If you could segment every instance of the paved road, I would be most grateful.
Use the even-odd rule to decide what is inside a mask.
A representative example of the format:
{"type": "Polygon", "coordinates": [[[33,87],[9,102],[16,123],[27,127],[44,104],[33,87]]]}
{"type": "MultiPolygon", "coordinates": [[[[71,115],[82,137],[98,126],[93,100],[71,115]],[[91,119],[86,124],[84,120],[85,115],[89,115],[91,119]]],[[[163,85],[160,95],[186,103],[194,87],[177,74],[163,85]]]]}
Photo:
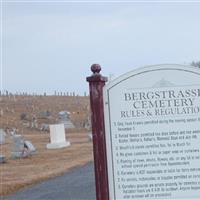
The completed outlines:
{"type": "Polygon", "coordinates": [[[75,169],[63,175],[49,180],[39,184],[16,193],[6,198],[2,199],[3,200],[95,200],[95,185],[93,167],[93,163],[90,163],[85,166],[80,168],[75,169]]]}

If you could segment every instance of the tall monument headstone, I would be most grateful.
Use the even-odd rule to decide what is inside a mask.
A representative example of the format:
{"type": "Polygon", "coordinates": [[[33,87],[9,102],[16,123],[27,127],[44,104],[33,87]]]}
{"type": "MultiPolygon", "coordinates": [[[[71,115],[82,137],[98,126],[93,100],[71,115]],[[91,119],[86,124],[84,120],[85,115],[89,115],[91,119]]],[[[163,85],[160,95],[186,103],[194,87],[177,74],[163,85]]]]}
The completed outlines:
{"type": "Polygon", "coordinates": [[[65,131],[64,124],[52,124],[54,125],[49,125],[50,129],[50,142],[51,143],[47,144],[47,149],[57,149],[70,146],[70,142],[68,141],[66,141],[65,135],[65,131]]]}

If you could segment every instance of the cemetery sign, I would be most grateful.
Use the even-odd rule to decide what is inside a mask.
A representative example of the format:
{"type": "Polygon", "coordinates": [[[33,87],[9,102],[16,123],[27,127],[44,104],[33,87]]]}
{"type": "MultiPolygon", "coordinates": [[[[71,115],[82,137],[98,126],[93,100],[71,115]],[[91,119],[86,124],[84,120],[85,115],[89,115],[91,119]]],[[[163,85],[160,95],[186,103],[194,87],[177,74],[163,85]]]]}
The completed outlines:
{"type": "Polygon", "coordinates": [[[103,99],[105,126],[106,157],[107,161],[105,170],[108,178],[108,199],[113,200],[125,200],[129,199],[138,200],[169,200],[181,199],[188,200],[200,199],[200,70],[191,66],[171,65],[157,65],[143,68],[127,73],[112,81],[103,87],[103,99]]]}

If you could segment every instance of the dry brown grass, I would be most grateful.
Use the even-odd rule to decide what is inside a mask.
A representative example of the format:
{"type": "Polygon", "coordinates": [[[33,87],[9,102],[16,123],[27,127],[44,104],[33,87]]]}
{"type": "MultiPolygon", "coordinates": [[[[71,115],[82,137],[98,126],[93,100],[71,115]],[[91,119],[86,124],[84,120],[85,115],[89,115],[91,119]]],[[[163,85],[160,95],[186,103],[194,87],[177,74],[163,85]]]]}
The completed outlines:
{"type": "MultiPolygon", "coordinates": [[[[5,155],[7,159],[6,163],[0,165],[0,196],[4,196],[12,193],[20,189],[64,173],[75,167],[83,165],[92,160],[93,160],[92,149],[92,144],[88,138],[88,132],[83,130],[73,130],[69,133],[66,134],[67,139],[71,142],[71,146],[63,149],[51,150],[46,149],[46,144],[49,143],[49,133],[30,129],[22,127],[19,116],[23,112],[28,112],[23,105],[23,97],[16,102],[10,103],[4,100],[4,105],[1,101],[1,106],[14,107],[15,109],[15,113],[11,115],[9,112],[0,118],[0,128],[8,126],[10,127],[14,126],[23,131],[22,134],[27,140],[30,140],[37,149],[37,154],[28,158],[12,160],[11,157],[12,139],[7,137],[5,145],[1,145],[1,154],[5,155]]],[[[81,99],[82,105],[79,101],[80,106],[77,106],[72,97],[67,98],[59,97],[50,98],[46,97],[40,98],[40,97],[32,99],[31,98],[27,99],[37,106],[40,110],[51,109],[52,113],[58,112],[61,110],[68,110],[75,113],[73,116],[73,120],[78,123],[87,116],[84,112],[85,108],[88,104],[88,98],[81,99]],[[75,117],[78,112],[78,118],[75,117]]]]}
{"type": "Polygon", "coordinates": [[[22,188],[61,174],[75,167],[84,165],[85,164],[93,159],[92,152],[92,143],[88,141],[88,137],[86,133],[75,133],[67,134],[67,137],[71,143],[71,146],[66,148],[54,150],[50,150],[46,149],[46,145],[49,141],[49,134],[40,134],[36,132],[31,134],[25,135],[26,139],[30,139],[37,149],[37,154],[32,156],[32,157],[21,159],[12,160],[10,155],[12,142],[10,139],[6,145],[2,145],[2,153],[8,158],[7,163],[0,165],[1,178],[0,189],[0,195],[3,196],[11,193],[17,190],[22,188]]]}

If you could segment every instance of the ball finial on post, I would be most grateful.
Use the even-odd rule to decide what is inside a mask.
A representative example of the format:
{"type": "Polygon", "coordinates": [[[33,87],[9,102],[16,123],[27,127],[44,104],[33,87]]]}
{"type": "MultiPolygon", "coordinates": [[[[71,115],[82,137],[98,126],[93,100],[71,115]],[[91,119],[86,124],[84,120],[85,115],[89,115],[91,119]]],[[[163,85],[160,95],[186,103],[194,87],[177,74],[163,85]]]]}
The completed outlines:
{"type": "Polygon", "coordinates": [[[101,66],[98,64],[93,64],[91,67],[91,71],[95,74],[99,74],[99,73],[101,70],[101,66]]]}

